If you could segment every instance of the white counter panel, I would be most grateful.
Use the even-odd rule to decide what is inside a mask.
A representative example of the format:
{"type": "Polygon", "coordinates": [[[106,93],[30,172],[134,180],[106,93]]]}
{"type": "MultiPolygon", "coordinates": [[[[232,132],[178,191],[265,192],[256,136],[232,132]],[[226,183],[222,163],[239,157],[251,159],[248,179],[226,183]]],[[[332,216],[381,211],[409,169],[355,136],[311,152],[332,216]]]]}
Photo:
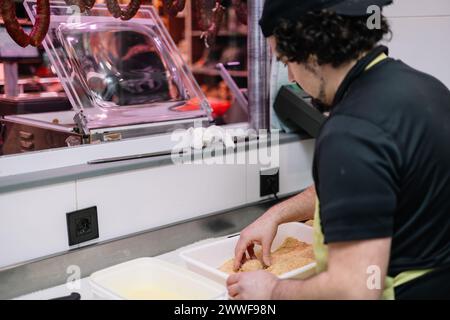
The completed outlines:
{"type": "MultiPolygon", "coordinates": [[[[314,150],[315,140],[309,139],[280,145],[279,157],[280,159],[279,165],[280,169],[279,181],[280,185],[279,196],[284,195],[299,191],[309,186],[313,183],[312,176],[312,162],[314,150]]],[[[260,171],[263,167],[259,164],[249,164],[247,172],[247,202],[253,202],[273,196],[260,197],[260,171]]],[[[250,152],[258,152],[254,150],[250,152]]]]}
{"type": "Polygon", "coordinates": [[[96,205],[98,209],[99,228],[101,241],[196,217],[245,204],[246,200],[246,165],[172,165],[152,168],[88,179],[77,181],[77,201],[79,209],[96,205]]]}
{"type": "Polygon", "coordinates": [[[67,233],[66,213],[76,210],[75,182],[61,184],[15,192],[0,194],[0,268],[6,266],[36,258],[64,251],[69,249],[67,233]]]}

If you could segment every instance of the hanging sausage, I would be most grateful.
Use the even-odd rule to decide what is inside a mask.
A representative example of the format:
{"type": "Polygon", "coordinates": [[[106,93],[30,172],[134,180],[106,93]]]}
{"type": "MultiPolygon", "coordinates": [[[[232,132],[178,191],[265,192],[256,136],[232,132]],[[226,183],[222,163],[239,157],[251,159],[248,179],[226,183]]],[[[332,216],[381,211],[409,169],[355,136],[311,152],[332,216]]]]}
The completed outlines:
{"type": "Polygon", "coordinates": [[[184,0],[164,0],[163,2],[165,11],[169,13],[169,15],[174,16],[175,16],[180,12],[184,10],[185,5],[186,1],[184,0]]]}
{"type": "Polygon", "coordinates": [[[130,0],[130,1],[127,7],[123,10],[121,8],[118,2],[118,0],[106,0],[106,4],[109,12],[111,13],[113,17],[118,18],[122,20],[129,20],[135,16],[139,9],[141,5],[141,0],[130,0]]]}
{"type": "Polygon", "coordinates": [[[14,0],[1,0],[0,9],[5,26],[8,33],[15,42],[22,47],[25,47],[29,45],[36,46],[40,45],[48,32],[50,21],[50,5],[49,0],[37,0],[36,20],[31,32],[28,34],[24,31],[17,18],[14,0]]]}
{"type": "Polygon", "coordinates": [[[208,47],[216,42],[215,40],[220,28],[226,9],[222,4],[222,0],[193,0],[193,7],[192,9],[196,17],[197,22],[199,27],[202,32],[201,38],[205,40],[205,46],[208,47]]]}
{"type": "MultiPolygon", "coordinates": [[[[48,31],[50,20],[50,5],[49,0],[37,0],[37,12],[35,25],[29,35],[24,31],[17,19],[16,14],[14,0],[2,0],[0,6],[1,11],[5,26],[8,32],[14,41],[23,47],[30,45],[37,46],[41,44],[48,31]]],[[[226,9],[222,2],[225,0],[192,0],[192,7],[193,13],[196,18],[199,27],[202,32],[201,37],[205,42],[206,48],[214,43],[222,22],[226,9]]],[[[106,0],[107,9],[115,18],[119,18],[123,20],[128,20],[135,16],[141,6],[142,0],[131,0],[126,8],[122,9],[117,0],[106,0]]],[[[164,0],[164,5],[167,12],[173,16],[184,9],[185,5],[185,0],[164,0]]],[[[246,24],[247,20],[247,0],[232,0],[233,4],[240,22],[246,24]]],[[[64,0],[69,5],[75,5],[79,7],[81,12],[91,9],[95,4],[96,0],[64,0]]]]}

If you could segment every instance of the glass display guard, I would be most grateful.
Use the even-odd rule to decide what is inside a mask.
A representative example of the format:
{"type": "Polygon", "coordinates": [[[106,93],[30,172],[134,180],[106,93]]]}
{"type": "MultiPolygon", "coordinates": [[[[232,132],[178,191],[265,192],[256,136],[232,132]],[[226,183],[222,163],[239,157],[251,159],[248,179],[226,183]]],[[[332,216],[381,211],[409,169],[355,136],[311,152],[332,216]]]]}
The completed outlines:
{"type": "MultiPolygon", "coordinates": [[[[78,7],[69,6],[62,2],[51,1],[51,21],[49,30],[43,45],[76,113],[75,122],[86,131],[94,129],[201,118],[206,118],[211,121],[211,107],[162,22],[153,6],[142,6],[136,16],[127,22],[111,17],[105,5],[97,4],[88,12],[81,14],[74,9],[78,7]]],[[[36,0],[25,0],[24,5],[33,23],[35,19],[36,0]]]]}

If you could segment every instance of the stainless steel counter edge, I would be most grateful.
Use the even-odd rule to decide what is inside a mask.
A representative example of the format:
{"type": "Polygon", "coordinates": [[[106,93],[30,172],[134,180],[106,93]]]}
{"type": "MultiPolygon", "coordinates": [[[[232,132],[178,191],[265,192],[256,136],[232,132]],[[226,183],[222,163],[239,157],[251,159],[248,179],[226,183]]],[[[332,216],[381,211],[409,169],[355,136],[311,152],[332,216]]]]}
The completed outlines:
{"type": "Polygon", "coordinates": [[[267,200],[248,206],[236,208],[230,211],[218,212],[195,219],[161,227],[125,237],[72,250],[48,257],[5,268],[0,269],[0,299],[7,299],[66,283],[68,278],[71,274],[67,273],[69,265],[79,267],[81,277],[86,277],[96,271],[122,262],[141,257],[156,256],[204,239],[222,236],[239,232],[245,227],[265,212],[268,208],[274,204],[274,200],[267,200]]]}
{"type": "MultiPolygon", "coordinates": [[[[54,184],[63,183],[69,181],[95,177],[103,175],[160,166],[168,165],[172,164],[171,155],[139,159],[91,165],[85,164],[52,169],[29,173],[0,177],[0,194],[3,193],[16,191],[29,188],[38,187],[54,184]]],[[[295,134],[280,134],[280,144],[284,144],[306,139],[307,137],[295,134]]]]}

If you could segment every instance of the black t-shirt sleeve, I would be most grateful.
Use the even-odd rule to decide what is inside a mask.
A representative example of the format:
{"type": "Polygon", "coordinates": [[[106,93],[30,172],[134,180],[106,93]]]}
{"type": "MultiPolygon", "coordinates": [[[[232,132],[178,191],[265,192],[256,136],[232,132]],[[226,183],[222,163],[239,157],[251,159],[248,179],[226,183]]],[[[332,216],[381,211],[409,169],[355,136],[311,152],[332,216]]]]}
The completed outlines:
{"type": "Polygon", "coordinates": [[[399,181],[399,173],[401,164],[400,153],[396,144],[388,134],[375,125],[365,120],[341,115],[337,115],[328,120],[318,140],[316,159],[317,185],[320,202],[320,211],[321,221],[326,243],[360,240],[365,240],[392,236],[399,181]]]}

